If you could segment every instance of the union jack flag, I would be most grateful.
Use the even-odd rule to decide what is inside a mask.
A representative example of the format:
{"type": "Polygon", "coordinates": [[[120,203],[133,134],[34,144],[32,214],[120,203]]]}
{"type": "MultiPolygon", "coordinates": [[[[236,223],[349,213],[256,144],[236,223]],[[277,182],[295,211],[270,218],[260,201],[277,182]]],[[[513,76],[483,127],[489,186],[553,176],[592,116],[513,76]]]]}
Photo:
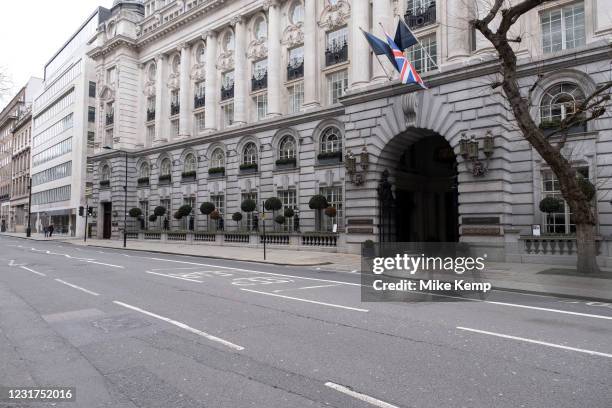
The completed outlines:
{"type": "Polygon", "coordinates": [[[392,51],[395,58],[398,71],[400,74],[400,79],[403,84],[414,83],[419,84],[423,89],[427,89],[427,88],[417,71],[407,59],[403,53],[395,42],[393,38],[385,31],[385,35],[388,43],[392,51]]]}

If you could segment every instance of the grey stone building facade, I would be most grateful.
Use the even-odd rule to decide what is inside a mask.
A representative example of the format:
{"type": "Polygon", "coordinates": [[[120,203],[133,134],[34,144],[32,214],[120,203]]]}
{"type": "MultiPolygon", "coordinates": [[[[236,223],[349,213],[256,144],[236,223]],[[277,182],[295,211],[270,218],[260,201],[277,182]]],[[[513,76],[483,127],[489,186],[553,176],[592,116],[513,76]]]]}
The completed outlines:
{"type": "MultiPolygon", "coordinates": [[[[469,14],[483,10],[449,1],[304,1],[267,1],[117,2],[106,24],[100,26],[89,53],[98,68],[98,107],[107,119],[96,130],[96,152],[89,160],[93,173],[92,234],[100,238],[119,238],[126,209],[142,208],[141,220],[128,217],[129,238],[199,242],[222,245],[261,245],[263,238],[275,246],[357,252],[364,241],[462,241],[483,247],[493,260],[572,263],[572,218],[568,211],[546,216],[537,207],[543,196],[560,195],[554,176],[518,131],[501,91],[490,86],[496,80],[497,60],[489,44],[469,29],[469,14]],[[402,85],[373,60],[359,27],[375,28],[380,20],[390,32],[397,18],[405,18],[422,43],[407,52],[429,87],[425,90],[402,85]],[[255,200],[261,213],[263,200],[276,196],[296,213],[280,225],[267,218],[268,237],[261,237],[261,215],[246,214],[238,225],[231,218],[247,197],[255,200]],[[326,216],[308,207],[312,195],[325,195],[336,216],[326,216]],[[224,220],[222,227],[197,211],[203,202],[213,202],[224,220]],[[194,208],[193,214],[177,221],[172,215],[184,203],[194,208]],[[153,222],[148,219],[157,205],[167,209],[167,213],[153,222]],[[539,224],[545,234],[533,238],[532,225],[539,224]],[[302,86],[301,98],[295,94],[295,85],[302,86]],[[127,183],[127,208],[123,203],[127,183]]],[[[603,1],[587,0],[575,2],[561,1],[529,13],[519,24],[532,35],[518,46],[522,86],[533,102],[533,116],[548,129],[579,101],[609,79],[612,21],[603,17],[611,5],[603,1]]],[[[611,184],[612,120],[606,115],[582,128],[573,130],[565,152],[579,170],[597,186],[596,206],[603,264],[610,262],[608,238],[612,232],[611,184]]]]}

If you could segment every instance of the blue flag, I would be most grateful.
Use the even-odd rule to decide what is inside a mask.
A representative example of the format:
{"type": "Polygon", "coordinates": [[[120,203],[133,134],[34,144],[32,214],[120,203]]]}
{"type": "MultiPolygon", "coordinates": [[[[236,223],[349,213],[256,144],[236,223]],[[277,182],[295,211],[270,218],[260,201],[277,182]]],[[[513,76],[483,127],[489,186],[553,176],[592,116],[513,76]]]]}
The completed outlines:
{"type": "Polygon", "coordinates": [[[398,70],[395,58],[392,51],[390,47],[386,42],[371,34],[362,30],[362,31],[372,50],[376,55],[386,55],[389,60],[394,68],[398,70]]]}
{"type": "Polygon", "coordinates": [[[395,45],[396,43],[400,50],[404,50],[418,43],[417,40],[408,27],[400,18],[396,31],[394,39],[395,45]]]}

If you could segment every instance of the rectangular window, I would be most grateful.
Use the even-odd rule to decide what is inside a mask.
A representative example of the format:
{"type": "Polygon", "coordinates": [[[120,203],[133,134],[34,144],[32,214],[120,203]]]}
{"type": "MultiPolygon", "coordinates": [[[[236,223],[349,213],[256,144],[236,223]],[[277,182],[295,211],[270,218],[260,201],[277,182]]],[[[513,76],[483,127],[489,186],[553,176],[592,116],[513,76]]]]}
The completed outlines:
{"type": "Polygon", "coordinates": [[[148,200],[142,200],[140,201],[139,202],[139,208],[140,208],[142,212],[142,216],[144,223],[144,230],[149,229],[149,204],[148,200]]]}
{"type": "Polygon", "coordinates": [[[35,193],[32,194],[32,205],[41,205],[45,204],[58,202],[62,201],[66,201],[70,199],[71,189],[70,185],[60,187],[51,189],[35,193]]]}
{"type": "Polygon", "coordinates": [[[336,48],[341,47],[347,44],[348,32],[347,27],[343,27],[337,30],[328,32],[327,35],[327,48],[336,48]]]}
{"type": "Polygon", "coordinates": [[[89,97],[95,98],[96,96],[96,84],[95,82],[89,81],[89,97]]]}
{"type": "Polygon", "coordinates": [[[426,72],[437,68],[437,51],[436,34],[421,38],[421,44],[417,44],[409,48],[408,53],[408,59],[419,73],[426,72]]]}
{"type": "Polygon", "coordinates": [[[337,30],[329,32],[327,34],[325,54],[325,66],[329,66],[344,62],[348,60],[348,31],[346,26],[337,30]]]}
{"type": "MultiPolygon", "coordinates": [[[[551,213],[545,214],[545,232],[553,234],[572,234],[576,232],[574,218],[567,203],[563,199],[560,189],[559,181],[552,171],[548,170],[542,171],[542,198],[547,197],[552,197],[561,199],[563,202],[563,212],[557,213],[551,213]]],[[[577,175],[588,179],[588,168],[577,168],[577,175]]]]}
{"type": "Polygon", "coordinates": [[[146,140],[147,146],[152,146],[153,143],[155,138],[155,125],[151,125],[146,127],[146,140]]]}
{"type": "Polygon", "coordinates": [[[221,87],[221,100],[225,100],[230,99],[234,97],[234,71],[230,71],[222,74],[221,87]]]}
{"type": "Polygon", "coordinates": [[[288,88],[289,100],[289,113],[294,113],[302,111],[302,107],[304,100],[304,82],[300,82],[293,85],[288,88]]]}
{"type": "MultiPolygon", "coordinates": [[[[297,206],[297,196],[295,190],[278,190],[277,193],[277,197],[282,201],[283,207],[280,214],[284,214],[284,209],[288,208],[296,210],[297,206]]],[[[284,224],[282,224],[283,231],[292,232],[294,229],[294,217],[286,218],[284,224]]]]}
{"type": "Polygon", "coordinates": [[[178,137],[179,133],[179,119],[175,119],[171,121],[171,136],[174,138],[178,137]]]}
{"type": "Polygon", "coordinates": [[[95,123],[95,119],[96,113],[95,107],[90,107],[92,106],[88,107],[88,122],[91,123],[95,123]]]}
{"type": "Polygon", "coordinates": [[[245,220],[244,220],[246,227],[249,231],[257,230],[258,226],[256,221],[257,219],[257,214],[259,206],[257,199],[257,192],[253,192],[249,193],[241,193],[241,203],[248,199],[252,200],[256,203],[256,207],[255,211],[249,213],[245,213],[245,220]]]}
{"type": "Polygon", "coordinates": [[[205,129],[205,114],[204,112],[200,112],[195,115],[195,124],[196,132],[203,132],[205,129]]]}
{"type": "Polygon", "coordinates": [[[115,67],[113,67],[107,70],[107,82],[111,85],[116,85],[116,79],[117,81],[116,75],[117,71],[115,67]]]}
{"type": "Polygon", "coordinates": [[[212,195],[210,196],[211,202],[215,205],[215,209],[220,213],[223,218],[225,218],[225,198],[224,194],[218,194],[216,195],[212,195]]]}
{"type": "Polygon", "coordinates": [[[338,103],[340,97],[344,95],[344,93],[348,87],[348,70],[341,70],[328,75],[327,77],[328,99],[328,104],[333,104],[338,103]]]}
{"type": "Polygon", "coordinates": [[[261,94],[254,97],[254,101],[256,113],[256,119],[258,120],[262,120],[266,118],[267,114],[267,106],[268,108],[267,101],[267,94],[265,93],[261,94]]]}
{"type": "Polygon", "coordinates": [[[205,81],[200,81],[195,84],[195,93],[196,97],[204,97],[205,95],[205,81]]]}
{"type": "Polygon", "coordinates": [[[223,121],[224,127],[227,127],[233,125],[234,121],[234,106],[232,102],[228,104],[222,106],[223,117],[223,121]]]}
{"type": "Polygon", "coordinates": [[[578,47],[585,44],[585,21],[584,4],[581,2],[576,4],[566,6],[545,11],[541,13],[540,19],[543,53],[549,53],[578,47]]]}
{"type": "Polygon", "coordinates": [[[336,217],[328,217],[327,215],[323,215],[322,225],[325,230],[329,231],[333,231],[333,224],[337,224],[339,229],[343,227],[343,201],[342,186],[334,186],[330,187],[324,187],[320,188],[320,194],[326,197],[330,207],[334,207],[336,210],[336,217]]]}
{"type": "MultiPolygon", "coordinates": [[[[191,215],[195,214],[196,206],[196,198],[192,196],[190,197],[184,197],[183,200],[183,205],[189,205],[192,209],[191,215]]],[[[190,223],[191,216],[187,216],[182,218],[181,221],[182,226],[181,227],[185,230],[191,230],[190,223]]]]}
{"type": "Polygon", "coordinates": [[[95,133],[90,131],[88,132],[87,133],[87,147],[90,148],[94,148],[95,144],[95,133]]]}
{"type": "Polygon", "coordinates": [[[37,154],[32,157],[32,166],[35,167],[45,163],[49,161],[59,157],[72,151],[72,138],[69,138],[37,154]]]}

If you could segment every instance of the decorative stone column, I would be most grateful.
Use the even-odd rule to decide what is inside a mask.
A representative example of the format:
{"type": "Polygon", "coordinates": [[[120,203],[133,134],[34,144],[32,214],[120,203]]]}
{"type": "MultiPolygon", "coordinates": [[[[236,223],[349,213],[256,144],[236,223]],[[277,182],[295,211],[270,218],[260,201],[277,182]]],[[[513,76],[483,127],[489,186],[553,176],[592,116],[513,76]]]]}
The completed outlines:
{"type": "Polygon", "coordinates": [[[469,9],[462,1],[451,1],[446,3],[446,8],[447,12],[446,17],[446,22],[453,22],[447,24],[447,33],[448,61],[451,62],[470,56],[469,37],[469,9]]]}
{"type": "Polygon", "coordinates": [[[267,85],[268,101],[268,115],[273,116],[281,116],[281,52],[280,44],[281,38],[280,30],[281,22],[279,5],[277,0],[269,0],[264,6],[268,6],[268,65],[267,69],[268,75],[267,85]]]}
{"type": "Polygon", "coordinates": [[[235,36],[235,42],[234,87],[235,92],[234,97],[234,122],[237,124],[246,124],[247,118],[246,102],[248,90],[248,82],[246,66],[247,65],[246,52],[246,31],[244,19],[241,15],[231,19],[234,26],[235,36]]]}
{"type": "MultiPolygon", "coordinates": [[[[381,23],[388,33],[393,36],[395,33],[395,27],[393,25],[394,20],[393,17],[394,16],[392,7],[389,0],[375,0],[373,3],[372,30],[371,32],[380,38],[384,39],[384,35],[380,26],[381,23]]],[[[395,69],[384,55],[383,56],[377,56],[381,63],[380,65],[375,59],[372,63],[373,70],[372,75],[372,79],[380,82],[388,80],[390,76],[395,77],[396,73],[395,69]]],[[[372,55],[372,58],[376,59],[376,55],[372,55]]]]}
{"type": "Polygon", "coordinates": [[[205,125],[207,130],[212,131],[217,130],[218,104],[218,98],[220,90],[217,81],[217,70],[216,66],[217,50],[217,33],[213,31],[209,31],[202,36],[206,41],[205,90],[205,125]]]}
{"type": "MultiPolygon", "coordinates": [[[[369,0],[353,0],[352,4],[351,19],[351,63],[352,77],[351,87],[360,87],[368,84],[370,80],[370,65],[369,61],[370,55],[370,49],[361,29],[368,31],[369,19],[369,0]]],[[[379,3],[388,2],[388,0],[378,0],[373,3],[379,3]]]]}
{"type": "Polygon", "coordinates": [[[316,0],[305,0],[304,37],[304,108],[309,109],[320,107],[319,94],[319,57],[317,47],[317,23],[316,0]]]}
{"type": "Polygon", "coordinates": [[[167,89],[164,85],[165,81],[166,61],[166,57],[162,54],[158,54],[155,59],[156,63],[156,82],[155,84],[156,88],[155,111],[155,134],[154,145],[158,145],[167,142],[167,133],[164,127],[167,121],[167,112],[165,108],[168,94],[167,89]]]}
{"type": "Polygon", "coordinates": [[[180,88],[179,99],[180,103],[179,124],[179,138],[186,138],[190,136],[191,130],[191,120],[192,102],[189,97],[191,85],[190,76],[190,48],[188,43],[180,43],[179,48],[181,53],[180,58],[181,63],[180,70],[180,88]]]}

